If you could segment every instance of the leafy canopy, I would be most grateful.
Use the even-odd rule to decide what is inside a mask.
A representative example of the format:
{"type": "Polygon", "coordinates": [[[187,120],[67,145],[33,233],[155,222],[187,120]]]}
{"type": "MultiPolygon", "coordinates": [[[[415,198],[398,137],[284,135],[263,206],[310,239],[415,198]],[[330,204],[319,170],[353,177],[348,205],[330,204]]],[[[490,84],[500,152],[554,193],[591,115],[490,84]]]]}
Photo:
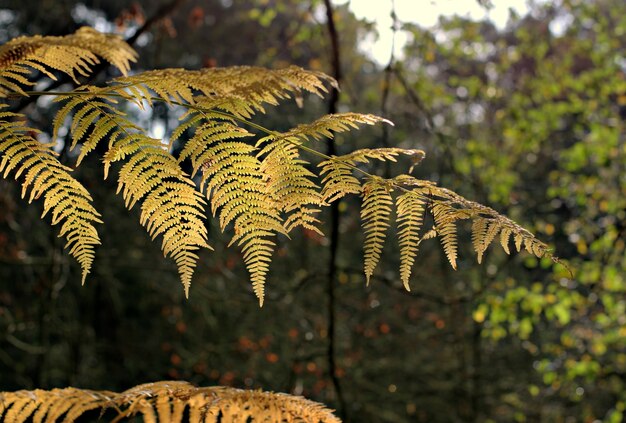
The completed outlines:
{"type": "Polygon", "coordinates": [[[84,282],[95,256],[95,248],[100,242],[95,225],[101,222],[88,191],[71,174],[72,169],[59,162],[54,147],[61,127],[68,127],[71,140],[70,149],[79,149],[76,167],[99,146],[106,146],[102,159],[106,178],[113,163],[123,162],[118,175],[118,190],[130,210],[136,203],[141,208],[140,221],[153,239],[160,236],[163,254],[175,260],[187,296],[200,248],[210,249],[205,222],[206,205],[219,220],[221,230],[232,233],[230,244],[240,246],[254,291],[262,306],[266,279],[278,235],[287,236],[298,227],[322,233],[318,216],[322,208],[352,193],[363,198],[361,215],[364,232],[364,270],[368,283],[375,270],[394,214],[398,223],[401,280],[407,289],[420,242],[438,236],[452,268],[457,268],[457,222],[472,219],[472,243],[479,262],[488,246],[497,238],[506,253],[512,238],[518,252],[523,248],[537,257],[553,257],[546,245],[516,223],[485,206],[470,201],[432,182],[405,175],[387,179],[367,173],[358,166],[372,161],[395,161],[400,156],[408,156],[415,167],[425,156],[422,150],[391,148],[365,149],[332,158],[315,149],[319,141],[362,126],[390,122],[378,116],[354,113],[331,114],[281,133],[254,123],[254,116],[292,97],[300,98],[304,91],[321,96],[336,82],[325,74],[294,67],[276,70],[252,67],[195,70],[169,69],[127,74],[137,54],[119,38],[84,27],[72,35],[61,37],[20,37],[0,47],[0,93],[1,97],[51,95],[59,106],[53,124],[52,144],[38,142],[37,130],[29,127],[23,114],[4,111],[0,114],[0,172],[21,179],[23,196],[30,192],[29,201],[43,197],[44,214],[52,213],[52,224],[61,224],[60,236],[66,237],[66,247],[81,265],[84,282]],[[186,109],[169,142],[153,138],[129,118],[122,105],[125,101],[145,109],[157,102],[186,109]],[[102,57],[124,75],[108,82],[105,86],[83,85],[69,92],[28,91],[34,83],[29,78],[36,71],[55,80],[60,72],[75,80],[88,74],[102,57]],[[183,161],[191,162],[192,172],[190,176],[180,168],[183,161]],[[433,216],[432,228],[423,228],[427,211],[433,216]],[[320,160],[315,166],[302,158],[303,152],[320,160]],[[176,143],[183,147],[179,156],[171,154],[176,143]]]}

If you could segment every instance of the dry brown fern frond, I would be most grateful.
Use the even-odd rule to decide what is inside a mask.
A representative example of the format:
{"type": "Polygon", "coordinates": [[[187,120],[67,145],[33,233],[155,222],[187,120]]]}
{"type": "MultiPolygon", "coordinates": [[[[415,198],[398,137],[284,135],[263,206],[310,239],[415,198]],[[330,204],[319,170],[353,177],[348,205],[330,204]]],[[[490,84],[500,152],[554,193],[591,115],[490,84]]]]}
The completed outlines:
{"type": "Polygon", "coordinates": [[[43,36],[19,37],[8,42],[0,47],[0,97],[4,97],[11,93],[26,95],[24,88],[34,85],[26,76],[31,73],[31,69],[36,69],[52,79],[56,79],[52,71],[56,70],[66,74],[77,82],[78,75],[87,76],[91,67],[99,63],[100,56],[116,67],[125,75],[130,67],[130,62],[136,61],[137,53],[118,36],[103,34],[89,27],[83,27],[73,34],[61,37],[43,36]]]}
{"type": "Polygon", "coordinates": [[[94,257],[94,247],[101,242],[93,223],[102,223],[99,214],[92,205],[92,199],[88,191],[75,179],[70,175],[71,169],[59,162],[51,144],[43,144],[33,137],[39,130],[25,126],[25,116],[9,112],[2,112],[0,106],[0,152],[2,159],[0,163],[0,170],[5,178],[14,171],[15,180],[23,175],[22,190],[22,198],[30,191],[29,203],[43,196],[44,201],[42,217],[48,213],[52,214],[52,225],[61,224],[60,235],[68,241],[65,246],[81,265],[83,283],[90,270],[94,257]]]}
{"type": "Polygon", "coordinates": [[[196,387],[186,382],[176,381],[165,381],[139,385],[121,393],[85,390],[70,388],[63,389],[8,392],[0,392],[0,417],[3,421],[19,423],[29,421],[36,423],[55,423],[60,421],[71,423],[82,417],[88,412],[100,410],[100,417],[106,412],[112,422],[129,421],[140,415],[145,423],[165,422],[170,423],[188,422],[193,423],[266,423],[281,422],[340,423],[339,419],[333,415],[332,411],[320,404],[301,397],[278,393],[243,390],[227,387],[196,387]]]}

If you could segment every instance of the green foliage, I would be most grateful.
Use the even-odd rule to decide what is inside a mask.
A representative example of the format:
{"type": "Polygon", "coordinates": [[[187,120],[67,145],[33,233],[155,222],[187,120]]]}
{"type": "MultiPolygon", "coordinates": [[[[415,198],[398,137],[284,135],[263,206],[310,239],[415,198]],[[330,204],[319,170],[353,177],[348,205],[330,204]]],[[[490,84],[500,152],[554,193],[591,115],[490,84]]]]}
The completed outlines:
{"type": "MultiPolygon", "coordinates": [[[[575,278],[546,260],[524,259],[528,272],[495,273],[494,281],[481,293],[473,313],[485,339],[496,340],[501,349],[521,338],[521,346],[538,362],[545,386],[541,390],[560,411],[554,415],[591,420],[619,420],[622,412],[612,406],[623,402],[624,346],[623,337],[624,243],[623,148],[625,91],[623,54],[625,25],[623,1],[565,1],[558,4],[535,5],[530,16],[513,16],[506,29],[498,29],[487,22],[471,22],[461,19],[441,20],[446,42],[438,42],[430,31],[412,27],[415,42],[408,48],[408,57],[419,57],[418,66],[407,61],[405,70],[412,72],[410,84],[431,114],[441,119],[436,127],[457,148],[451,171],[511,216],[535,222],[534,230],[544,233],[577,269],[575,278]],[[568,410],[567,400],[577,405],[568,410]]],[[[504,265],[503,258],[491,256],[494,269],[504,265]]],[[[476,224],[475,230],[482,234],[486,226],[476,224]]],[[[482,249],[481,243],[473,242],[476,252],[482,249]]],[[[521,407],[532,408],[532,398],[521,407]]]]}

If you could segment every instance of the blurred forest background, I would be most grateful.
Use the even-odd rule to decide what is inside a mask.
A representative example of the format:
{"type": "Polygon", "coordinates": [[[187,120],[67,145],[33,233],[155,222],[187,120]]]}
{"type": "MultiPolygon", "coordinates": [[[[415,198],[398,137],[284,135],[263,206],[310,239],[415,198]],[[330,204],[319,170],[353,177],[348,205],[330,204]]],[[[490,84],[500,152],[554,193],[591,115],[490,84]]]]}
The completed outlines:
{"type": "MultiPolygon", "coordinates": [[[[382,65],[369,58],[361,42],[374,34],[375,24],[357,19],[346,5],[333,6],[333,22],[339,42],[339,56],[334,56],[326,2],[315,0],[170,0],[131,2],[123,0],[1,0],[0,5],[0,43],[23,34],[63,35],[87,24],[131,39],[141,58],[135,69],[256,65],[278,68],[294,64],[336,75],[339,63],[341,89],[336,109],[380,114],[396,123],[396,127],[377,127],[340,137],[334,145],[339,154],[366,147],[396,146],[425,149],[427,157],[414,172],[510,216],[552,245],[576,272],[573,279],[562,267],[522,254],[507,256],[498,248],[489,249],[482,265],[476,264],[467,232],[462,235],[459,271],[451,270],[437,242],[423,242],[409,292],[402,290],[393,238],[389,239],[385,260],[368,288],[363,273],[358,198],[342,202],[336,215],[324,214],[325,234],[337,225],[336,243],[306,230],[280,243],[266,288],[266,305],[259,309],[238,251],[226,248],[215,221],[208,220],[214,252],[202,254],[188,301],[184,299],[173,261],[168,262],[115,193],[115,177],[103,182],[100,166],[82,166],[76,176],[88,187],[105,222],[95,266],[84,287],[80,285],[79,269],[64,251],[56,229],[40,220],[41,204],[27,207],[15,182],[0,180],[0,390],[64,387],[122,390],[151,380],[182,379],[201,385],[224,385],[295,393],[330,405],[348,422],[440,422],[471,421],[568,422],[621,421],[626,402],[626,133],[626,3],[622,0],[560,0],[530,4],[528,15],[511,14],[506,27],[459,17],[441,18],[436,27],[424,28],[394,15],[394,29],[409,35],[403,54],[382,65]]],[[[331,111],[332,101],[306,98],[303,107],[283,107],[265,117],[267,126],[281,130],[331,111]]],[[[156,136],[167,137],[175,113],[157,104],[154,113],[135,117],[156,136]]],[[[43,97],[24,110],[38,127],[48,128],[55,109],[43,97]]],[[[404,173],[407,168],[373,164],[370,170],[383,176],[404,173]]],[[[72,165],[74,158],[64,150],[61,159],[72,165]]]]}

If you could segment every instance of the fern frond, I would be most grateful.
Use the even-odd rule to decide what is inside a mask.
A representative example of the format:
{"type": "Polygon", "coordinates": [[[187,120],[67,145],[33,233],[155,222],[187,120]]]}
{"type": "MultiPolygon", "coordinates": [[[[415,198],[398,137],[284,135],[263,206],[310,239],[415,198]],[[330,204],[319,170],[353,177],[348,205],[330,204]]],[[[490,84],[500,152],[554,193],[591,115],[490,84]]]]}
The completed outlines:
{"type": "MultiPolygon", "coordinates": [[[[312,138],[316,140],[327,139],[333,139],[336,133],[342,133],[359,128],[359,124],[373,125],[382,122],[393,125],[390,121],[381,117],[372,114],[350,113],[339,113],[325,115],[309,123],[300,124],[280,136],[286,138],[299,139],[306,142],[312,138]]],[[[403,150],[401,149],[392,149],[395,150],[403,150]]]]}
{"type": "Polygon", "coordinates": [[[471,216],[467,211],[454,208],[448,203],[437,200],[432,203],[431,208],[437,233],[441,239],[442,245],[447,258],[451,266],[456,270],[457,266],[458,247],[457,242],[457,236],[456,221],[462,219],[466,219],[471,216]]]}
{"type": "Polygon", "coordinates": [[[326,408],[321,404],[299,397],[285,394],[259,391],[243,390],[225,387],[214,387],[198,388],[186,382],[168,381],[140,385],[122,393],[114,400],[115,405],[125,410],[114,421],[141,415],[146,422],[181,422],[186,409],[188,409],[188,421],[215,423],[220,421],[236,423],[253,422],[298,422],[339,423],[338,419],[326,408]]]}
{"type": "Polygon", "coordinates": [[[509,245],[510,236],[512,232],[512,230],[508,228],[505,227],[501,230],[500,235],[500,243],[503,249],[508,256],[510,253],[509,245]]]}
{"type": "Polygon", "coordinates": [[[116,415],[110,420],[114,422],[134,420],[139,417],[146,423],[158,422],[179,423],[185,422],[196,423],[217,423],[274,422],[295,423],[299,422],[336,423],[341,422],[331,411],[321,404],[296,396],[286,394],[260,391],[243,390],[227,387],[196,387],[186,382],[178,381],[163,381],[139,385],[121,393],[70,388],[61,389],[7,392],[0,392],[0,417],[3,421],[20,423],[30,421],[34,423],[56,423],[61,420],[66,423],[72,423],[79,420],[87,411],[94,410],[109,411],[116,415]]]}
{"type": "Polygon", "coordinates": [[[370,160],[389,161],[395,162],[397,157],[400,155],[406,155],[412,157],[422,158],[426,155],[423,150],[415,149],[407,149],[391,147],[389,148],[363,149],[356,150],[348,154],[336,157],[336,159],[349,164],[354,165],[358,163],[369,163],[370,160]]]}
{"type": "Polygon", "coordinates": [[[482,262],[482,256],[487,247],[485,244],[485,240],[488,223],[487,219],[480,217],[478,217],[473,220],[472,225],[472,243],[475,250],[477,254],[477,260],[479,264],[482,262]]]}
{"type": "Polygon", "coordinates": [[[398,234],[400,249],[400,273],[401,279],[405,288],[410,292],[409,280],[417,252],[420,241],[419,232],[423,222],[423,218],[427,198],[418,190],[411,190],[397,197],[396,202],[396,213],[398,221],[398,234]]]}
{"type": "Polygon", "coordinates": [[[269,194],[279,211],[286,214],[284,225],[287,232],[291,232],[295,228],[300,226],[323,235],[317,226],[319,220],[314,216],[321,211],[322,198],[319,192],[319,187],[311,180],[316,176],[304,166],[309,163],[300,159],[298,148],[292,139],[274,135],[271,135],[263,138],[257,143],[257,147],[263,144],[268,144],[258,153],[257,157],[262,157],[260,169],[269,194]]]}
{"type": "Polygon", "coordinates": [[[112,81],[111,88],[122,94],[128,99],[140,103],[144,100],[152,102],[151,91],[161,98],[169,102],[195,103],[207,109],[212,108],[221,109],[233,114],[246,118],[257,112],[265,112],[264,104],[275,105],[281,100],[304,91],[319,95],[327,91],[325,83],[336,84],[332,78],[322,73],[307,70],[294,66],[278,70],[273,70],[257,67],[240,66],[227,68],[215,68],[192,71],[181,69],[169,69],[149,71],[133,76],[118,78],[112,81]]]}
{"type": "Polygon", "coordinates": [[[130,62],[135,62],[137,56],[134,50],[118,36],[103,34],[89,27],[83,27],[73,34],[61,37],[45,36],[18,37],[0,47],[0,97],[4,97],[12,92],[26,95],[22,87],[35,85],[24,76],[31,73],[30,68],[36,69],[52,79],[57,79],[50,70],[56,70],[66,74],[76,81],[79,75],[87,76],[91,67],[99,63],[98,56],[103,58],[117,68],[125,75],[130,67],[130,62]]]}
{"type": "Polygon", "coordinates": [[[16,180],[23,174],[22,197],[30,190],[29,203],[43,195],[44,200],[42,217],[48,213],[52,214],[52,225],[61,224],[59,236],[63,236],[67,241],[65,247],[81,266],[83,283],[91,268],[95,253],[93,248],[101,242],[93,223],[102,223],[98,212],[93,208],[91,195],[79,182],[70,175],[71,169],[60,163],[56,157],[51,145],[41,143],[28,133],[37,133],[35,129],[27,127],[21,122],[26,119],[23,115],[7,112],[0,112],[0,154],[2,158],[0,169],[5,179],[14,170],[16,180]]]}
{"type": "Polygon", "coordinates": [[[264,287],[275,244],[272,239],[278,233],[286,234],[275,200],[269,193],[267,184],[261,169],[261,161],[256,157],[257,149],[249,144],[235,140],[250,136],[250,133],[229,122],[210,119],[205,115],[202,123],[196,129],[193,136],[185,145],[181,153],[180,160],[190,158],[195,174],[198,170],[202,171],[200,187],[210,201],[213,214],[219,213],[220,226],[223,231],[232,222],[235,234],[228,245],[236,243],[242,248],[244,262],[250,274],[254,292],[262,306],[264,298],[264,287]]]}
{"type": "MultiPolygon", "coordinates": [[[[485,233],[485,236],[482,242],[483,244],[482,249],[483,254],[489,246],[493,241],[498,233],[502,230],[501,222],[497,219],[492,219],[488,222],[488,226],[485,233]]],[[[482,258],[482,252],[481,256],[482,258]]]]}
{"type": "Polygon", "coordinates": [[[18,423],[28,422],[39,423],[58,422],[62,417],[64,422],[73,422],[86,412],[92,410],[102,408],[109,403],[115,394],[107,391],[94,391],[71,388],[55,389],[48,391],[44,390],[5,392],[0,393],[0,415],[2,421],[18,423]]]}
{"type": "MultiPolygon", "coordinates": [[[[364,149],[356,150],[348,154],[340,156],[336,156],[322,162],[318,165],[321,169],[320,174],[325,176],[322,181],[323,187],[321,195],[324,203],[330,203],[339,199],[349,194],[360,194],[362,189],[361,183],[353,174],[354,167],[358,164],[364,164],[369,163],[370,159],[384,161],[396,161],[396,157],[400,155],[405,155],[410,156],[413,161],[421,160],[425,155],[424,150],[393,148],[380,148],[376,149],[364,149]]],[[[404,183],[403,180],[398,180],[399,183],[404,183]]],[[[371,115],[360,115],[367,117],[371,115]]],[[[408,178],[415,179],[407,175],[408,178]]]]}
{"type": "Polygon", "coordinates": [[[105,179],[112,163],[126,159],[126,163],[121,168],[118,179],[118,192],[122,194],[128,209],[141,202],[140,222],[152,237],[162,236],[162,250],[165,256],[171,257],[175,260],[186,296],[189,290],[192,275],[198,259],[196,252],[201,248],[210,248],[207,242],[207,231],[203,221],[205,201],[196,190],[193,181],[185,175],[174,157],[165,150],[160,140],[150,138],[109,103],[97,88],[86,87],[71,98],[60,97],[57,101],[66,101],[54,122],[56,132],[67,116],[74,112],[72,123],[70,127],[73,149],[80,141],[82,145],[78,160],[80,161],[104,139],[108,140],[109,149],[104,156],[105,179]]]}
{"type": "Polygon", "coordinates": [[[362,190],[361,182],[353,174],[353,168],[338,160],[331,159],[322,162],[318,165],[321,169],[320,174],[324,175],[322,181],[323,188],[321,193],[322,199],[325,204],[331,203],[349,194],[361,194],[362,190]]]}
{"type": "Polygon", "coordinates": [[[379,261],[386,235],[386,231],[389,226],[389,219],[393,203],[388,186],[382,178],[376,177],[365,183],[363,191],[364,198],[361,210],[361,217],[365,235],[364,248],[364,270],[367,282],[368,283],[379,261]]]}
{"type": "Polygon", "coordinates": [[[490,226],[483,241],[488,246],[493,240],[500,230],[501,236],[500,242],[504,250],[508,253],[508,241],[511,235],[513,236],[517,251],[520,252],[523,245],[529,253],[539,258],[547,256],[553,261],[567,266],[549,252],[549,248],[547,244],[539,240],[531,233],[507,217],[500,214],[491,208],[475,202],[470,201],[455,193],[447,189],[436,187],[435,194],[441,198],[445,198],[449,202],[458,208],[466,211],[472,218],[477,217],[484,217],[490,220],[490,226]]]}

